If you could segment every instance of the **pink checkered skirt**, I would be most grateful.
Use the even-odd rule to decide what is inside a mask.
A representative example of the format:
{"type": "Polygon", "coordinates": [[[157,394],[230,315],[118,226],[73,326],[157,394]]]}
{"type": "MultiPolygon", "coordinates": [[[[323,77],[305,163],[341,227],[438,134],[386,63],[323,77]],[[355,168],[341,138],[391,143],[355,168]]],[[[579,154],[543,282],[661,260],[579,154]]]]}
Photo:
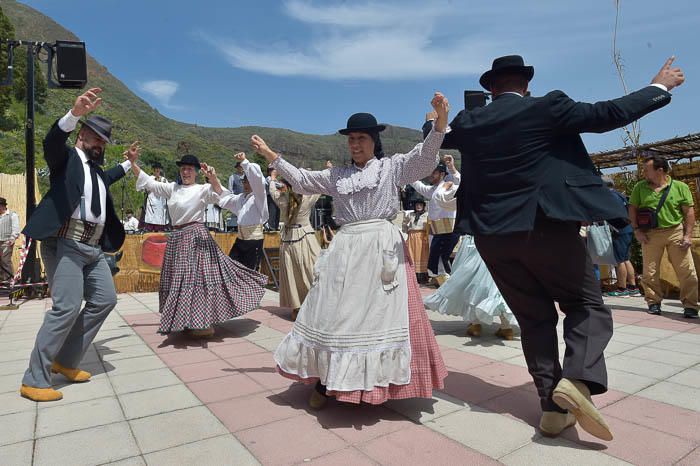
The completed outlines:
{"type": "MultiPolygon", "coordinates": [[[[411,348],[411,382],[405,385],[390,385],[386,387],[376,387],[370,391],[359,390],[349,392],[327,391],[327,395],[336,397],[339,401],[358,404],[362,402],[372,404],[381,404],[391,399],[422,398],[432,398],[433,389],[444,389],[444,380],[448,374],[425,309],[416,278],[415,270],[405,245],[404,244],[405,268],[408,284],[408,299],[409,333],[411,348]]],[[[285,377],[310,384],[319,381],[317,377],[304,379],[292,374],[286,373],[277,366],[278,372],[285,377]]]]}
{"type": "Polygon", "coordinates": [[[186,329],[205,329],[217,324],[245,314],[257,308],[265,292],[264,286],[268,280],[267,276],[251,270],[224,254],[202,223],[196,223],[174,231],[168,237],[160,278],[159,307],[161,318],[159,333],[165,334],[186,329]]]}

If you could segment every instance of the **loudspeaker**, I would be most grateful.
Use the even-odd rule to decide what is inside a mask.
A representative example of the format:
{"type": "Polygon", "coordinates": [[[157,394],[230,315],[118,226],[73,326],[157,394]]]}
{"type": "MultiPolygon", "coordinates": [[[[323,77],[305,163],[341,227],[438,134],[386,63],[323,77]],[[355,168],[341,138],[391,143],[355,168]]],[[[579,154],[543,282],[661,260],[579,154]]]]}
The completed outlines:
{"type": "Polygon", "coordinates": [[[464,93],[465,110],[471,110],[478,107],[484,107],[486,104],[487,94],[482,91],[465,90],[464,93]]]}
{"type": "Polygon", "coordinates": [[[56,74],[60,87],[80,88],[84,87],[88,79],[87,72],[86,51],[84,42],[61,41],[56,41],[55,47],[56,67],[56,74]]]}

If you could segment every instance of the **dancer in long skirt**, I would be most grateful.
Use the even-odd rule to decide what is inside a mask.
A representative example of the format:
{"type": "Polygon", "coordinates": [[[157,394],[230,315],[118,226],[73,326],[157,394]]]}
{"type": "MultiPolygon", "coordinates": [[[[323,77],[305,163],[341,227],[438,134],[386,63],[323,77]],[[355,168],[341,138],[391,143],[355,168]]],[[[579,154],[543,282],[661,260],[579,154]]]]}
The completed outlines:
{"type": "Polygon", "coordinates": [[[168,237],[160,279],[159,306],[161,317],[159,333],[166,334],[172,332],[189,330],[193,336],[209,337],[214,334],[214,325],[237,317],[257,308],[265,292],[266,276],[249,269],[225,255],[216,243],[205,226],[205,205],[219,202],[221,196],[229,193],[221,186],[214,169],[199,161],[194,155],[185,155],[178,163],[182,184],[157,182],[142,171],[134,164],[133,168],[137,178],[137,189],[144,189],[168,200],[168,208],[174,231],[168,237]],[[211,181],[207,184],[196,184],[197,172],[201,169],[211,181]]]}
{"type": "Polygon", "coordinates": [[[280,211],[280,219],[284,224],[280,233],[281,242],[279,255],[280,259],[280,306],[292,309],[292,320],[294,321],[313,281],[313,271],[314,265],[321,251],[320,244],[310,223],[310,214],[320,195],[301,195],[294,192],[290,184],[286,181],[282,181],[282,188],[278,187],[278,182],[274,171],[269,184],[270,196],[280,211]]]}
{"type": "Polygon", "coordinates": [[[419,283],[423,283],[427,282],[427,266],[429,253],[428,236],[428,217],[425,208],[426,204],[424,200],[420,199],[415,201],[414,210],[406,213],[403,223],[403,230],[407,237],[407,245],[411,259],[415,269],[419,283]]]}
{"type": "Polygon", "coordinates": [[[252,136],[253,145],[292,186],[297,193],[308,194],[324,193],[333,196],[337,220],[341,227],[329,247],[316,263],[313,283],[292,330],[279,345],[274,355],[280,374],[290,378],[316,384],[310,400],[311,408],[321,408],[330,395],[343,402],[380,404],[389,399],[420,397],[431,398],[433,388],[442,388],[447,372],[421,299],[415,275],[400,229],[391,222],[398,212],[400,187],[427,176],[438,164],[438,149],[444,137],[448,111],[447,99],[438,92],[431,102],[439,116],[425,140],[408,153],[384,158],[379,133],[384,129],[370,113],[353,114],[340,133],[348,136],[348,146],[353,163],[349,166],[316,171],[298,169],[272,151],[259,136],[252,136]]]}
{"type": "Polygon", "coordinates": [[[500,321],[500,326],[495,336],[512,341],[514,333],[512,326],[517,326],[517,321],[502,296],[477,250],[471,236],[464,236],[452,266],[452,276],[433,294],[424,298],[424,304],[428,309],[449,315],[461,316],[469,325],[467,329],[467,335],[480,338],[482,331],[482,325],[492,325],[496,316],[500,321]]]}

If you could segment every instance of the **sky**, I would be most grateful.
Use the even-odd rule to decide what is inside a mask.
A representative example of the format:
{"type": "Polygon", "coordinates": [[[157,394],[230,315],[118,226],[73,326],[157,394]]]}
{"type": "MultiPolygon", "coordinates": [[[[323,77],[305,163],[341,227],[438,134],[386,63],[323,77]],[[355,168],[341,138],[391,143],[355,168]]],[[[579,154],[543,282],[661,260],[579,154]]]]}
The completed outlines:
{"type": "MultiPolygon", "coordinates": [[[[463,90],[479,89],[478,78],[498,55],[521,54],[536,70],[530,89],[534,96],[559,88],[575,99],[590,102],[618,97],[624,92],[612,60],[612,36],[615,19],[615,0],[571,0],[415,1],[259,0],[252,2],[213,0],[22,0],[78,35],[86,44],[89,52],[132,90],[169,118],[205,126],[230,127],[253,125],[286,128],[306,133],[330,134],[345,126],[348,115],[357,112],[372,112],[381,122],[420,129],[432,95],[438,89],[450,99],[454,114],[463,107],[463,90]]],[[[621,0],[617,41],[630,91],[647,85],[667,58],[676,55],[676,64],[684,69],[688,81],[675,91],[671,105],[641,120],[642,142],[651,142],[700,131],[698,115],[700,72],[700,2],[694,0],[663,2],[656,0],[621,0]]],[[[620,148],[623,133],[616,131],[602,135],[583,136],[590,152],[620,148]]]]}

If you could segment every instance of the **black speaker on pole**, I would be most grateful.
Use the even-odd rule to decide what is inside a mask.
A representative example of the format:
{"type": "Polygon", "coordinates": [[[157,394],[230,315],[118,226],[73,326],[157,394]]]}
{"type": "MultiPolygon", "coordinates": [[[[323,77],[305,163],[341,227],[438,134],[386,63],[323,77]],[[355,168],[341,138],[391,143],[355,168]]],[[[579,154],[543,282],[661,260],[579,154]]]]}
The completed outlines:
{"type": "Polygon", "coordinates": [[[63,41],[58,40],[52,48],[50,48],[48,66],[49,64],[49,84],[52,87],[69,88],[83,88],[88,79],[85,42],[63,41]],[[55,76],[57,83],[53,82],[53,75],[52,70],[54,56],[56,60],[56,72],[55,76]]]}
{"type": "Polygon", "coordinates": [[[469,111],[479,107],[485,107],[487,99],[490,94],[483,91],[473,90],[465,90],[464,95],[465,109],[469,111]]]}

